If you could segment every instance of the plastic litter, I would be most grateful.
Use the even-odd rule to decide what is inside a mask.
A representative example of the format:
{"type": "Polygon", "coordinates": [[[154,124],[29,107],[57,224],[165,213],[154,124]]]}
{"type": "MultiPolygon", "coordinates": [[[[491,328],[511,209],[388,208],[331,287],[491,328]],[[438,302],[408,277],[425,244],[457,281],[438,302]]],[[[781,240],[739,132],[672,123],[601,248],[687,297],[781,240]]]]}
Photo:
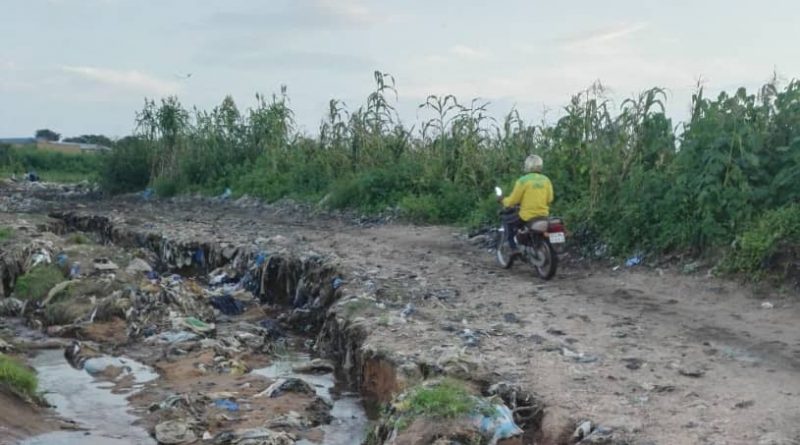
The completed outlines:
{"type": "Polygon", "coordinates": [[[219,399],[214,401],[214,406],[218,408],[227,410],[228,411],[234,412],[239,410],[239,405],[236,403],[228,399],[219,399]]]}
{"type": "Polygon", "coordinates": [[[152,267],[145,261],[139,258],[134,258],[129,264],[126,268],[126,271],[133,274],[138,273],[147,273],[152,272],[152,267]]]}
{"type": "Polygon", "coordinates": [[[297,365],[292,368],[293,372],[304,374],[328,374],[334,372],[334,367],[333,363],[327,360],[317,358],[305,363],[297,365]]]}
{"type": "Polygon", "coordinates": [[[173,324],[179,327],[183,327],[188,329],[198,334],[203,335],[214,331],[215,327],[213,324],[206,323],[194,317],[186,317],[182,318],[178,318],[174,319],[173,324]]]}
{"type": "Polygon", "coordinates": [[[582,421],[576,429],[572,436],[573,440],[579,441],[589,436],[593,430],[593,426],[591,421],[582,421]]]}
{"type": "Polygon", "coordinates": [[[626,264],[625,262],[626,267],[633,267],[641,264],[642,262],[642,257],[641,255],[637,255],[627,259],[626,264]]]}
{"type": "Polygon", "coordinates": [[[222,200],[226,200],[230,198],[232,194],[232,190],[230,188],[226,188],[219,198],[222,200]]]}
{"type": "Polygon", "coordinates": [[[244,303],[236,299],[229,295],[211,297],[210,304],[215,308],[219,310],[224,314],[229,315],[238,315],[244,312],[244,303]]]}
{"type": "Polygon", "coordinates": [[[410,317],[416,310],[413,304],[409,302],[401,312],[401,317],[406,318],[410,317]]]}
{"type": "MultiPolygon", "coordinates": [[[[218,443],[231,443],[237,445],[294,445],[297,439],[295,435],[284,432],[278,432],[263,428],[256,428],[236,431],[228,441],[218,441],[218,443]]],[[[219,436],[214,439],[219,440],[219,436]]]]}
{"type": "Polygon", "coordinates": [[[155,436],[159,443],[169,445],[195,442],[197,438],[190,425],[189,421],[185,420],[170,420],[158,424],[155,428],[155,436]]]}
{"type": "Polygon", "coordinates": [[[774,307],[775,306],[771,303],[769,302],[765,302],[761,304],[761,308],[764,309],[773,309],[774,307]]]}
{"type": "Polygon", "coordinates": [[[181,343],[196,340],[200,338],[197,334],[191,332],[185,331],[167,331],[150,337],[147,341],[152,341],[164,343],[173,344],[181,343]]]}
{"type": "Polygon", "coordinates": [[[145,190],[140,193],[140,194],[144,200],[148,200],[152,198],[155,194],[155,193],[154,189],[150,188],[146,188],[145,190]]]}
{"type": "Polygon", "coordinates": [[[493,412],[489,415],[481,414],[472,415],[471,422],[481,433],[490,438],[489,445],[494,445],[500,440],[511,438],[522,434],[523,430],[517,426],[513,419],[513,413],[509,408],[501,404],[497,404],[491,407],[493,412]]]}
{"type": "Polygon", "coordinates": [[[198,248],[194,253],[192,258],[195,263],[201,266],[205,266],[205,254],[203,250],[198,248]]]}
{"type": "Polygon", "coordinates": [[[344,283],[344,281],[339,277],[337,277],[333,279],[332,286],[334,290],[336,290],[340,288],[344,283]]]}
{"type": "Polygon", "coordinates": [[[65,253],[61,253],[57,255],[56,259],[56,263],[59,267],[64,268],[66,268],[68,263],[68,257],[65,253]]]}
{"type": "Polygon", "coordinates": [[[268,256],[267,252],[262,251],[257,254],[255,258],[255,265],[260,267],[266,260],[268,256]]]}
{"type": "Polygon", "coordinates": [[[277,397],[287,392],[303,393],[311,395],[317,394],[310,384],[299,378],[280,378],[262,392],[256,395],[255,397],[261,397],[266,396],[272,398],[277,397]]]}
{"type": "Polygon", "coordinates": [[[14,298],[5,298],[0,300],[0,316],[7,317],[12,317],[17,316],[21,314],[24,308],[24,304],[21,300],[14,298]]]}
{"type": "Polygon", "coordinates": [[[49,253],[43,249],[40,252],[36,253],[31,256],[31,263],[30,268],[36,267],[36,266],[44,264],[51,264],[51,258],[49,253]]]}
{"type": "Polygon", "coordinates": [[[78,262],[74,262],[70,268],[69,277],[74,279],[80,276],[80,263],[78,262]]]}
{"type": "Polygon", "coordinates": [[[116,264],[109,260],[104,258],[96,259],[93,266],[96,270],[105,271],[111,271],[119,269],[119,268],[116,264]]]}

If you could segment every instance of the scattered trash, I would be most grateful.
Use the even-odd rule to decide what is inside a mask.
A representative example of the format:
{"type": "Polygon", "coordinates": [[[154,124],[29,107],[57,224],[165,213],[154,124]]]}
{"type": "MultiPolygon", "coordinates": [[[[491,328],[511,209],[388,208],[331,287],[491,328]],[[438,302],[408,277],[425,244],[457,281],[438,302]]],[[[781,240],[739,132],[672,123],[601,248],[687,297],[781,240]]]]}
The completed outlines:
{"type": "Polygon", "coordinates": [[[273,319],[265,319],[261,321],[260,320],[259,325],[266,330],[269,336],[274,339],[280,338],[285,336],[283,329],[282,330],[278,321],[273,319]]]}
{"type": "Polygon", "coordinates": [[[268,254],[267,253],[262,251],[257,254],[255,258],[255,265],[260,267],[266,260],[268,256],[268,254]]]}
{"type": "Polygon", "coordinates": [[[139,258],[134,258],[129,264],[126,268],[127,272],[132,274],[143,273],[148,273],[152,272],[152,267],[145,261],[139,258]]]}
{"type": "Polygon", "coordinates": [[[522,434],[523,430],[517,426],[513,419],[513,413],[509,408],[502,404],[498,404],[487,408],[480,413],[472,416],[472,423],[481,433],[490,438],[490,444],[495,444],[500,440],[511,438],[522,434]]]}
{"type": "Polygon", "coordinates": [[[582,421],[576,429],[572,436],[573,440],[578,441],[582,440],[590,435],[593,429],[593,425],[592,425],[591,421],[582,421]]]}
{"type": "Polygon", "coordinates": [[[180,327],[184,327],[198,334],[203,335],[212,332],[215,328],[214,324],[206,323],[194,317],[185,317],[181,318],[173,319],[173,327],[179,328],[180,327]]]}
{"type": "Polygon", "coordinates": [[[105,258],[95,259],[93,266],[96,270],[105,271],[109,271],[118,270],[119,268],[117,265],[108,259],[105,258]]]}
{"type": "Polygon", "coordinates": [[[197,334],[191,332],[185,331],[166,331],[168,332],[163,332],[157,335],[150,336],[148,341],[163,342],[161,343],[176,344],[196,340],[200,338],[197,334]]]}
{"type": "Polygon", "coordinates": [[[700,267],[700,263],[698,262],[690,262],[692,263],[685,264],[682,270],[684,274],[691,274],[696,272],[700,267]]]}
{"type": "Polygon", "coordinates": [[[305,429],[311,426],[311,422],[306,418],[294,411],[289,411],[288,413],[269,420],[264,424],[268,428],[282,428],[305,429]]]}
{"type": "Polygon", "coordinates": [[[561,351],[563,356],[570,358],[579,363],[591,363],[595,362],[599,360],[599,358],[595,356],[582,353],[578,353],[567,348],[562,348],[561,351]]]}
{"type": "Polygon", "coordinates": [[[2,298],[0,301],[0,317],[15,317],[22,314],[22,309],[26,306],[22,301],[15,298],[2,298]]]}
{"type": "Polygon", "coordinates": [[[69,277],[73,279],[79,277],[80,275],[80,263],[78,262],[74,262],[70,268],[69,277]]]}
{"type": "Polygon", "coordinates": [[[510,323],[519,323],[520,321],[516,315],[512,313],[506,313],[503,315],[505,322],[510,323]]]}
{"type": "Polygon", "coordinates": [[[28,268],[29,269],[45,264],[51,264],[51,259],[50,255],[46,250],[42,249],[40,252],[33,254],[30,258],[30,264],[28,268]]]}
{"type": "Polygon", "coordinates": [[[155,436],[159,443],[169,445],[186,443],[190,443],[197,440],[196,436],[187,420],[171,420],[157,424],[155,428],[155,436]]]}
{"type": "Polygon", "coordinates": [[[155,194],[155,193],[154,189],[150,188],[146,188],[145,190],[140,193],[140,194],[144,200],[148,200],[152,198],[155,194]]]}
{"type": "Polygon", "coordinates": [[[627,259],[625,263],[626,267],[633,267],[641,264],[643,260],[642,256],[640,255],[636,255],[632,257],[628,259],[627,259]]]}
{"type": "Polygon", "coordinates": [[[277,432],[264,428],[253,428],[255,429],[240,430],[233,433],[229,441],[218,441],[219,437],[215,438],[215,442],[220,443],[231,443],[237,445],[294,445],[297,439],[295,435],[284,432],[277,432]]]}
{"type": "Polygon", "coordinates": [[[467,328],[462,331],[457,335],[464,340],[465,345],[471,347],[475,347],[479,345],[480,341],[478,334],[472,330],[467,328]]]}
{"type": "Polygon", "coordinates": [[[221,194],[219,198],[222,200],[226,200],[230,198],[232,194],[232,190],[229,188],[225,188],[224,192],[221,194]]]}
{"type": "Polygon", "coordinates": [[[64,268],[66,268],[68,263],[68,257],[65,253],[61,253],[57,255],[56,259],[56,263],[59,267],[64,268]]]}
{"type": "Polygon", "coordinates": [[[203,250],[203,249],[198,248],[194,253],[192,257],[193,261],[197,264],[201,266],[205,266],[205,254],[203,250]]]}
{"type": "Polygon", "coordinates": [[[401,312],[401,317],[405,319],[409,317],[413,314],[414,314],[416,310],[413,304],[412,303],[408,303],[405,307],[401,312]]]}
{"type": "Polygon", "coordinates": [[[244,312],[244,303],[236,299],[229,295],[211,297],[210,304],[215,308],[219,310],[226,315],[238,315],[244,312]]]}
{"type": "Polygon", "coordinates": [[[219,399],[214,401],[214,406],[220,409],[224,409],[231,412],[239,411],[239,405],[236,403],[228,399],[219,399]]]}
{"type": "Polygon", "coordinates": [[[309,362],[297,365],[292,368],[293,372],[304,374],[328,374],[334,372],[334,366],[331,361],[316,358],[309,362]]]}
{"type": "Polygon", "coordinates": [[[339,277],[337,277],[333,279],[332,286],[334,290],[336,290],[340,288],[344,283],[344,281],[339,277]]]}
{"type": "Polygon", "coordinates": [[[773,309],[774,307],[775,306],[771,303],[769,302],[765,302],[761,304],[761,308],[764,309],[773,309]]]}
{"type": "Polygon", "coordinates": [[[262,392],[256,395],[255,397],[259,397],[266,396],[272,398],[277,397],[287,392],[302,393],[312,395],[316,394],[316,391],[308,383],[301,379],[297,378],[280,378],[262,392]]]}

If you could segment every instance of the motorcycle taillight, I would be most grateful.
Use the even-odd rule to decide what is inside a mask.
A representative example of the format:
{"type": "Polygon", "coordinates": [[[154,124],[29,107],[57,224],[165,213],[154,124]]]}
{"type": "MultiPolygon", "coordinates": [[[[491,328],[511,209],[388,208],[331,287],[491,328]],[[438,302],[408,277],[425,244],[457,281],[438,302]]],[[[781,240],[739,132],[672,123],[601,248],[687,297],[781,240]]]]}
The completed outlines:
{"type": "Polygon", "coordinates": [[[548,228],[548,232],[553,233],[560,232],[564,232],[564,225],[560,223],[552,223],[554,224],[550,224],[548,228]]]}

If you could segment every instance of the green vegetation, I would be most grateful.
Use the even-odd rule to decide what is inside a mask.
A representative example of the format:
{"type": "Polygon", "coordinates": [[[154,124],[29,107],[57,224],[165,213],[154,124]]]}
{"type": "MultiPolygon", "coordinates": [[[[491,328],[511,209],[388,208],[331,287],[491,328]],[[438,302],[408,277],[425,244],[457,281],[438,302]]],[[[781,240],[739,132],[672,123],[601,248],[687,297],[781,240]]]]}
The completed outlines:
{"type": "Polygon", "coordinates": [[[478,412],[480,408],[479,400],[471,394],[463,382],[452,379],[447,379],[431,384],[423,384],[411,389],[405,399],[396,405],[399,415],[396,426],[402,430],[411,424],[415,418],[420,417],[439,419],[452,419],[478,412]]]}
{"type": "MultiPolygon", "coordinates": [[[[290,198],[368,213],[397,212],[419,223],[455,223],[474,227],[495,222],[497,207],[491,196],[494,184],[509,189],[520,175],[523,159],[532,152],[542,156],[557,193],[553,213],[566,217],[572,240],[592,254],[623,255],[633,252],[695,254],[726,251],[747,256],[746,248],[729,248],[770,213],[799,203],[800,197],[800,81],[779,86],[773,81],[754,93],[743,89],[709,98],[701,87],[694,94],[688,121],[676,126],[665,113],[666,92],[656,87],[615,105],[599,83],[571,98],[556,121],[535,125],[524,121],[515,109],[498,122],[488,115],[486,103],[432,95],[419,108],[421,122],[409,125],[401,121],[394,107],[398,96],[393,77],[376,71],[375,90],[354,110],[333,99],[315,137],[297,133],[285,89],[270,97],[257,95],[255,106],[242,111],[229,96],[211,110],[186,109],[175,96],[147,102],[136,116],[136,134],[117,142],[114,151],[102,160],[100,182],[111,193],[139,191],[149,186],[165,197],[188,192],[218,194],[229,187],[236,196],[247,194],[271,201],[290,198]]],[[[757,261],[744,258],[730,270],[752,270],[757,261]]],[[[781,239],[769,244],[783,247],[781,239]]]]}
{"type": "Polygon", "coordinates": [[[0,353],[0,384],[9,388],[13,391],[25,397],[34,398],[36,394],[38,383],[35,373],[17,361],[10,357],[0,353]]]}
{"type": "Polygon", "coordinates": [[[12,236],[14,232],[12,228],[8,227],[0,226],[0,241],[6,240],[12,236]]]}
{"type": "Polygon", "coordinates": [[[76,182],[84,180],[95,180],[103,165],[103,155],[86,153],[78,154],[65,153],[31,148],[16,147],[0,144],[0,174],[7,176],[14,174],[19,176],[29,171],[35,171],[43,181],[56,182],[76,182]]]}
{"type": "MultiPolygon", "coordinates": [[[[757,273],[766,269],[771,270],[781,265],[775,264],[777,257],[782,254],[795,255],[800,259],[800,205],[795,204],[766,212],[758,217],[754,223],[737,239],[728,255],[722,264],[727,271],[757,273]]],[[[792,264],[795,259],[791,258],[786,264],[792,264]]]]}
{"type": "Polygon", "coordinates": [[[50,290],[57,284],[64,281],[64,276],[60,269],[53,265],[35,267],[24,275],[20,276],[17,280],[14,292],[17,298],[28,300],[41,300],[45,298],[50,290]]]}

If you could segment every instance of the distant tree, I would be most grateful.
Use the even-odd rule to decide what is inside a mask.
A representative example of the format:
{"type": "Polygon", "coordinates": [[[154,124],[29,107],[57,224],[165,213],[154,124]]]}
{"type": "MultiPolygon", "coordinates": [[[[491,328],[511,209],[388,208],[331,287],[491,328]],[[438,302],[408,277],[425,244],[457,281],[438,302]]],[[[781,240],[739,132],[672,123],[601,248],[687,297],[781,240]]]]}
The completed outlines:
{"type": "Polygon", "coordinates": [[[59,141],[61,135],[49,129],[38,129],[35,134],[36,139],[41,139],[49,141],[59,141]]]}
{"type": "Polygon", "coordinates": [[[114,142],[109,138],[103,135],[81,135],[81,136],[66,138],[62,142],[67,142],[89,144],[93,144],[105,146],[109,147],[113,146],[114,142]]]}

